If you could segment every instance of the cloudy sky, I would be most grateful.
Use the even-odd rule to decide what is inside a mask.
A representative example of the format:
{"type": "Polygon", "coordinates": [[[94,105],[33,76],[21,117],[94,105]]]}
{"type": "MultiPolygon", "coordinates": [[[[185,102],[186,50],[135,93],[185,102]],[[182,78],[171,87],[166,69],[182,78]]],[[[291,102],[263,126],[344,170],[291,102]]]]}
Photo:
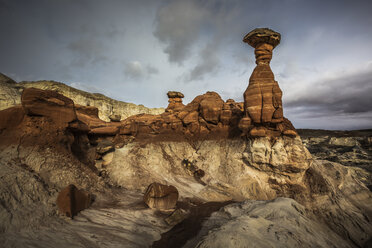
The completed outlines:
{"type": "Polygon", "coordinates": [[[271,67],[283,92],[284,112],[297,128],[347,129],[372,128],[372,1],[368,0],[324,0],[320,1],[312,0],[222,0],[128,1],[120,0],[0,0],[0,71],[18,81],[43,80],[55,80],[91,92],[99,92],[116,99],[152,107],[167,107],[166,92],[170,90],[182,91],[185,95],[184,103],[188,103],[197,95],[210,91],[217,91],[225,101],[230,98],[241,101],[254,65],[254,49],[241,41],[244,35],[256,27],[268,27],[282,34],[281,44],[275,49],[271,67]]]}

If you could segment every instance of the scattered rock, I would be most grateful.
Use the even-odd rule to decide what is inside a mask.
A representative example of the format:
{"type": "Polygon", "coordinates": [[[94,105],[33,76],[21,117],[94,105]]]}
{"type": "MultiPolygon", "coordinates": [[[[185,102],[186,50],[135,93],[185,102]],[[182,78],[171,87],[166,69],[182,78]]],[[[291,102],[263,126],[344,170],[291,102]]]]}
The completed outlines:
{"type": "Polygon", "coordinates": [[[69,217],[73,218],[79,212],[87,208],[91,205],[92,199],[91,195],[87,192],[82,190],[79,190],[76,186],[71,184],[65,188],[58,194],[57,201],[57,205],[60,213],[69,217]]]}
{"type": "Polygon", "coordinates": [[[214,92],[208,92],[203,96],[205,96],[201,102],[200,103],[200,113],[204,120],[211,123],[216,124],[219,122],[222,109],[223,105],[224,107],[224,102],[218,94],[214,92]]]}
{"type": "Polygon", "coordinates": [[[204,170],[200,169],[198,169],[194,172],[194,176],[198,178],[201,178],[205,176],[205,174],[204,170]]]}
{"type": "Polygon", "coordinates": [[[175,208],[178,199],[179,193],[178,195],[178,190],[173,186],[169,185],[165,185],[158,183],[153,183],[148,186],[148,187],[144,195],[144,202],[151,208],[153,208],[161,210],[167,210],[175,208]]]}
{"type": "Polygon", "coordinates": [[[121,115],[113,114],[109,116],[110,121],[115,122],[120,122],[121,120],[121,115]]]}

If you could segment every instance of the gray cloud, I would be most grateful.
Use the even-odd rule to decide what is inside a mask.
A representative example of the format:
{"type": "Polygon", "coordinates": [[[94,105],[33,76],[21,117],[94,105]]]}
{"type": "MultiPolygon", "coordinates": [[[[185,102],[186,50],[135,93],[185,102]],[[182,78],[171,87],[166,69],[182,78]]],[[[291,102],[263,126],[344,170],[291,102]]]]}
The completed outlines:
{"type": "Polygon", "coordinates": [[[186,1],[181,0],[177,1],[171,1],[158,9],[157,15],[155,21],[156,26],[154,34],[165,46],[164,52],[169,55],[169,62],[174,62],[180,65],[184,62],[184,60],[190,57],[192,47],[200,35],[201,26],[207,17],[208,19],[208,12],[194,1],[186,1]]]}
{"type": "Polygon", "coordinates": [[[74,54],[71,62],[71,66],[77,66],[81,67],[86,65],[90,63],[96,64],[97,63],[101,63],[109,60],[109,58],[105,53],[105,49],[104,45],[100,42],[94,39],[83,38],[70,42],[67,46],[67,48],[74,54]]]}
{"type": "Polygon", "coordinates": [[[212,44],[208,44],[203,50],[202,49],[199,55],[199,62],[187,75],[185,79],[187,81],[199,80],[203,80],[205,75],[209,73],[213,73],[217,71],[220,64],[220,61],[218,55],[217,56],[218,47],[216,43],[212,44]]]}
{"type": "Polygon", "coordinates": [[[294,110],[298,109],[313,116],[322,116],[329,115],[362,113],[367,112],[372,112],[372,69],[364,71],[358,71],[346,76],[315,82],[301,91],[301,95],[297,95],[295,99],[290,99],[286,103],[286,107],[294,110]]]}
{"type": "Polygon", "coordinates": [[[144,66],[143,66],[141,62],[137,61],[133,61],[126,63],[124,68],[124,72],[128,78],[136,80],[140,80],[146,78],[147,78],[154,74],[158,74],[159,73],[158,69],[150,65],[144,66]]]}

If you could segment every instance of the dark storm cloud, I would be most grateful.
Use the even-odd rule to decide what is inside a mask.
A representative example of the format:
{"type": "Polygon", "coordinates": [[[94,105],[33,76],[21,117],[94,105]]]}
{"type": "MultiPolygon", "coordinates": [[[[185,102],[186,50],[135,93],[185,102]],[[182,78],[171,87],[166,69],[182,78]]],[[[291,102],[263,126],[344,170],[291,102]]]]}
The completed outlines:
{"type": "Polygon", "coordinates": [[[316,82],[303,90],[301,95],[297,95],[297,99],[287,101],[285,108],[286,107],[293,110],[298,109],[303,110],[310,115],[317,115],[350,114],[368,112],[372,112],[372,68],[367,71],[359,71],[356,73],[342,77],[325,80],[321,82],[316,82]]]}

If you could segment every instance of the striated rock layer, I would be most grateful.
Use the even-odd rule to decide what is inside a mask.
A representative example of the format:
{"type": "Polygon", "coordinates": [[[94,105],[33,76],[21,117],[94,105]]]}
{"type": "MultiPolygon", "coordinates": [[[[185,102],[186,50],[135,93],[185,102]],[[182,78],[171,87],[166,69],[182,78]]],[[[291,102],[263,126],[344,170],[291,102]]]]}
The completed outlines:
{"type": "Polygon", "coordinates": [[[150,114],[159,114],[164,112],[164,108],[148,108],[142,105],[138,105],[115,100],[98,93],[90,93],[79,90],[62,83],[53,81],[40,81],[30,82],[26,81],[18,83],[15,82],[11,79],[0,73],[0,110],[2,110],[16,105],[21,103],[21,93],[26,88],[38,88],[44,90],[53,90],[73,100],[76,104],[95,107],[99,109],[99,113],[98,114],[100,119],[106,121],[110,121],[110,115],[119,115],[122,120],[132,115],[143,113],[150,114]]]}
{"type": "MultiPolygon", "coordinates": [[[[272,50],[280,43],[280,34],[267,28],[259,28],[250,32],[244,37],[243,41],[255,48],[256,64],[257,64],[249,80],[249,85],[244,94],[244,113],[245,119],[250,118],[254,124],[270,124],[277,125],[277,129],[282,130],[283,115],[282,100],[282,92],[279,87],[278,83],[274,80],[274,75],[269,65],[272,57],[272,50]]],[[[256,129],[252,129],[251,134],[257,133],[259,137],[266,135],[256,129]]]]}

